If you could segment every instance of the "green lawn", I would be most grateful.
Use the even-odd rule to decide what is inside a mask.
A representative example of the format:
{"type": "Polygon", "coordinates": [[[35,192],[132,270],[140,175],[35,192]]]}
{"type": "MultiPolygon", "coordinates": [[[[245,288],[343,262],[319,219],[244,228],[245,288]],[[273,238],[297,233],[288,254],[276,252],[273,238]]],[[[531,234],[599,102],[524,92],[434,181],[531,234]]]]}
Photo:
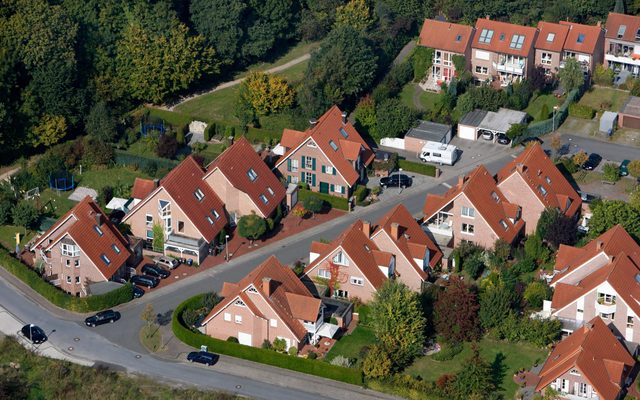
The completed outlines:
{"type": "Polygon", "coordinates": [[[126,166],[116,166],[106,169],[92,169],[88,171],[83,171],[82,175],[76,175],[76,181],[78,185],[92,188],[99,192],[105,186],[119,187],[120,186],[130,188],[133,184],[136,177],[148,178],[148,176],[142,172],[126,166]]]}
{"type": "Polygon", "coordinates": [[[252,65],[248,69],[237,74],[234,78],[237,79],[245,76],[252,71],[263,71],[282,65],[318,48],[319,48],[321,42],[301,42],[288,50],[289,51],[277,60],[271,63],[263,62],[252,65]]]}
{"type": "Polygon", "coordinates": [[[416,111],[425,111],[433,109],[437,101],[438,97],[438,93],[424,91],[420,88],[419,88],[417,83],[409,83],[405,85],[399,95],[401,102],[410,108],[416,110],[416,107],[413,100],[415,91],[419,91],[419,99],[422,109],[416,111]]]}
{"type": "Polygon", "coordinates": [[[332,348],[325,358],[330,361],[336,356],[341,355],[350,358],[359,358],[359,354],[362,347],[374,344],[376,341],[373,331],[369,328],[359,324],[350,335],[343,336],[332,348]]]}
{"type": "Polygon", "coordinates": [[[607,110],[616,112],[620,111],[623,105],[629,97],[629,92],[619,90],[611,88],[594,87],[583,95],[578,104],[586,105],[599,111],[602,110],[607,110]]]}
{"type": "MultiPolygon", "coordinates": [[[[512,398],[518,388],[513,379],[513,374],[520,368],[529,368],[536,363],[542,363],[547,355],[547,351],[528,344],[503,342],[485,338],[479,342],[481,356],[492,364],[496,378],[501,382],[500,391],[506,400],[512,398]]],[[[420,375],[424,380],[434,381],[443,374],[455,373],[461,369],[462,365],[471,355],[471,345],[466,343],[463,351],[451,360],[445,361],[435,361],[430,356],[420,357],[404,372],[415,376],[420,375]]]]}
{"type": "Polygon", "coordinates": [[[20,242],[21,246],[27,244],[35,234],[35,231],[27,230],[27,235],[23,235],[25,231],[23,227],[19,227],[11,225],[0,225],[0,244],[7,249],[11,251],[15,250],[15,237],[16,233],[20,233],[20,242]]]}
{"type": "Polygon", "coordinates": [[[544,94],[536,97],[531,100],[528,106],[524,111],[526,112],[536,121],[548,119],[552,114],[554,106],[559,105],[564,101],[564,98],[558,98],[552,94],[544,94]],[[542,108],[545,103],[549,112],[549,113],[545,118],[540,115],[542,108]]]}
{"type": "Polygon", "coordinates": [[[150,137],[145,138],[141,138],[129,146],[126,151],[128,153],[142,156],[152,158],[157,158],[156,149],[157,143],[150,137]]]}
{"type": "Polygon", "coordinates": [[[223,152],[225,148],[225,143],[215,144],[210,143],[206,145],[208,146],[202,151],[199,154],[203,156],[205,161],[204,160],[205,165],[209,164],[212,161],[219,155],[223,152]]]}
{"type": "Polygon", "coordinates": [[[55,218],[59,218],[66,213],[78,203],[67,198],[73,193],[71,192],[73,191],[59,192],[46,188],[44,191],[41,191],[39,200],[41,207],[45,207],[44,212],[55,218]]]}

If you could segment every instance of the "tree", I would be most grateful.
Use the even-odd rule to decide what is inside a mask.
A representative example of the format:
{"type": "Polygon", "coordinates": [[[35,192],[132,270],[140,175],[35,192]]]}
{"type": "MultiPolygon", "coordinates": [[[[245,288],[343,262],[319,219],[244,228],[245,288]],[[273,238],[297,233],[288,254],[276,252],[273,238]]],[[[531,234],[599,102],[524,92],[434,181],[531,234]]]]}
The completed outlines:
{"type": "Polygon", "coordinates": [[[107,105],[104,101],[98,101],[91,109],[85,123],[86,130],[88,134],[93,136],[98,139],[108,143],[112,142],[116,139],[117,133],[117,125],[116,121],[107,105]]]}
{"type": "Polygon", "coordinates": [[[172,159],[176,156],[178,149],[178,144],[177,140],[173,135],[169,134],[164,134],[159,137],[158,143],[156,149],[156,154],[160,157],[172,159]]]}
{"type": "Polygon", "coordinates": [[[365,376],[370,379],[383,379],[392,375],[392,362],[388,353],[379,345],[373,345],[368,352],[362,363],[362,369],[365,376]]]}
{"type": "Polygon", "coordinates": [[[564,89],[569,92],[580,87],[584,84],[584,74],[578,62],[575,58],[571,57],[565,61],[565,65],[558,74],[559,79],[564,89]]]}
{"type": "Polygon", "coordinates": [[[472,346],[472,354],[470,358],[465,361],[461,370],[456,375],[454,383],[455,391],[458,399],[486,399],[496,391],[496,387],[493,381],[493,373],[491,365],[480,356],[478,346],[474,343],[472,346]]]}
{"type": "Polygon", "coordinates": [[[387,280],[379,290],[375,293],[374,298],[370,305],[371,311],[371,318],[374,332],[382,349],[388,353],[395,371],[400,370],[412,362],[414,357],[420,353],[423,347],[425,339],[424,335],[426,323],[417,293],[413,292],[405,284],[392,280],[387,280]]]}
{"type": "Polygon", "coordinates": [[[256,113],[260,115],[265,115],[277,112],[290,107],[293,103],[295,94],[293,90],[284,79],[274,75],[268,75],[262,72],[252,72],[242,83],[240,91],[244,101],[251,106],[256,113]]]}
{"type": "Polygon", "coordinates": [[[238,222],[238,234],[242,237],[249,239],[253,245],[253,241],[259,238],[266,233],[267,229],[267,225],[265,220],[259,216],[254,212],[250,213],[252,214],[245,215],[240,218],[238,222]]]}
{"type": "Polygon", "coordinates": [[[164,231],[162,225],[154,223],[152,227],[152,235],[153,233],[152,246],[153,250],[157,252],[164,252],[164,231]]]}
{"type": "Polygon", "coordinates": [[[633,177],[640,178],[640,160],[633,160],[629,163],[628,168],[629,174],[633,176],[633,177]]]}
{"type": "Polygon", "coordinates": [[[298,2],[293,0],[248,0],[248,15],[244,16],[241,20],[249,26],[246,30],[246,40],[242,43],[241,50],[245,60],[249,61],[253,59],[264,57],[280,43],[284,40],[292,39],[295,34],[295,29],[293,29],[293,23],[297,20],[298,8],[298,2]]]}
{"type": "Polygon", "coordinates": [[[57,143],[66,135],[67,127],[65,117],[52,115],[44,115],[38,125],[33,128],[33,143],[35,146],[42,145],[46,147],[49,147],[57,143]]]}
{"type": "Polygon", "coordinates": [[[482,325],[483,329],[488,330],[500,324],[504,318],[508,315],[511,310],[512,304],[514,300],[514,293],[501,282],[496,285],[494,285],[487,288],[480,294],[480,302],[479,318],[482,325]]]}
{"type": "MultiPolygon", "coordinates": [[[[550,254],[549,250],[545,246],[540,236],[538,233],[528,236],[524,244],[525,259],[526,258],[533,260],[537,262],[546,262],[550,254]]],[[[544,227],[544,233],[546,234],[549,227],[544,227]]],[[[540,226],[540,223],[537,225],[540,226]]]]}
{"type": "Polygon", "coordinates": [[[559,134],[554,134],[551,138],[550,144],[552,149],[553,149],[556,160],[559,156],[560,150],[562,148],[562,144],[561,139],[559,134]]]}
{"type": "Polygon", "coordinates": [[[336,16],[335,27],[338,28],[349,26],[360,32],[366,31],[372,25],[373,21],[369,7],[365,0],[351,0],[347,3],[336,8],[336,16]]]}
{"type": "Polygon", "coordinates": [[[580,150],[580,151],[574,154],[572,158],[573,161],[576,166],[581,167],[585,163],[588,158],[588,155],[582,150],[580,150]]]}
{"type": "MultiPolygon", "coordinates": [[[[637,185],[629,195],[629,197],[628,201],[631,206],[639,210],[640,210],[640,185],[637,185]]],[[[0,211],[0,223],[2,223],[2,211],[0,211]]],[[[0,210],[2,210],[2,204],[4,203],[0,203],[0,210]]]]}
{"type": "Polygon", "coordinates": [[[544,120],[548,119],[549,115],[549,108],[547,104],[545,103],[544,103],[540,110],[538,117],[539,120],[544,120]]]}
{"type": "Polygon", "coordinates": [[[589,233],[591,237],[596,237],[618,224],[622,225],[627,232],[637,240],[640,239],[640,210],[623,201],[617,200],[604,200],[592,204],[592,217],[589,222],[589,233]]]}
{"type": "Polygon", "coordinates": [[[519,137],[523,136],[527,134],[527,126],[526,124],[518,123],[519,124],[514,124],[510,126],[506,133],[507,137],[513,140],[519,137]]]}
{"type": "Polygon", "coordinates": [[[557,221],[561,214],[560,210],[555,207],[547,207],[541,214],[536,227],[536,234],[538,238],[543,239],[546,237],[548,229],[552,225],[557,221]]]}
{"type": "Polygon", "coordinates": [[[525,290],[523,296],[528,305],[533,308],[541,308],[543,305],[543,301],[549,299],[551,293],[550,289],[548,285],[542,281],[537,280],[530,283],[525,290]]]}
{"type": "Polygon", "coordinates": [[[577,227],[576,220],[561,213],[558,218],[548,227],[544,237],[544,240],[551,244],[554,249],[558,249],[560,244],[569,245],[575,244],[577,237],[577,227]]]}
{"type": "Polygon", "coordinates": [[[604,179],[609,182],[616,182],[621,179],[620,174],[619,166],[615,164],[611,163],[606,163],[603,168],[604,175],[604,179]]]}
{"type": "Polygon", "coordinates": [[[405,105],[398,99],[393,98],[385,100],[376,107],[376,133],[378,141],[383,137],[399,137],[405,134],[415,123],[415,113],[405,105]]]}
{"type": "Polygon", "coordinates": [[[436,302],[434,311],[435,325],[437,333],[441,335],[450,343],[456,343],[479,338],[480,334],[478,316],[479,306],[476,293],[459,278],[451,275],[448,285],[444,291],[439,294],[436,302]]]}
{"type": "Polygon", "coordinates": [[[594,75],[594,82],[599,85],[608,86],[612,86],[614,78],[615,73],[613,69],[605,67],[603,64],[597,64],[595,68],[594,75]]]}
{"type": "Polygon", "coordinates": [[[360,100],[354,112],[355,126],[358,132],[369,135],[372,138],[378,138],[377,129],[377,123],[375,103],[371,96],[367,95],[360,100]]]}
{"type": "Polygon", "coordinates": [[[192,0],[190,4],[190,16],[195,28],[205,39],[208,44],[215,48],[224,63],[230,65],[236,62],[241,53],[241,45],[245,34],[243,28],[246,23],[247,3],[242,0],[192,0]]]}
{"type": "Polygon", "coordinates": [[[615,13],[625,14],[625,7],[624,0],[617,0],[615,1],[615,5],[613,11],[615,13]]]}
{"type": "MultiPolygon", "coordinates": [[[[142,320],[146,322],[147,329],[151,328],[151,326],[155,323],[156,319],[156,315],[152,304],[148,303],[143,310],[140,317],[142,320]]],[[[151,331],[147,330],[147,335],[149,335],[151,331]]]]}
{"type": "Polygon", "coordinates": [[[13,211],[12,216],[14,225],[25,227],[24,232],[26,235],[26,230],[34,228],[40,217],[39,212],[31,202],[25,200],[18,202],[13,211]]]}

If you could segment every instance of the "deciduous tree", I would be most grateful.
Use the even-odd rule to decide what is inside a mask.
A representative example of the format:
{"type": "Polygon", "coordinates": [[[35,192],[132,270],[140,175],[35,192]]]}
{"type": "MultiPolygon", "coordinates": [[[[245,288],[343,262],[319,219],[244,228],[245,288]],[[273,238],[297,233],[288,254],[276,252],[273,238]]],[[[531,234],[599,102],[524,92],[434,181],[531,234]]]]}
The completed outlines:
{"type": "Polygon", "coordinates": [[[32,141],[35,146],[42,145],[46,147],[49,147],[57,143],[66,135],[67,127],[65,119],[63,116],[53,115],[44,115],[38,125],[34,127],[32,133],[33,137],[32,141]]]}
{"type": "Polygon", "coordinates": [[[106,103],[103,101],[99,101],[92,107],[85,124],[86,129],[88,134],[93,136],[100,140],[109,143],[114,141],[117,135],[117,124],[115,119],[106,103]]]}
{"type": "Polygon", "coordinates": [[[369,6],[365,0],[351,0],[347,3],[336,8],[336,16],[335,27],[338,28],[346,26],[350,26],[359,31],[365,31],[373,24],[373,18],[369,6]]]}
{"type": "Polygon", "coordinates": [[[532,281],[527,287],[524,292],[523,296],[528,305],[533,308],[542,308],[544,300],[549,300],[551,291],[549,287],[544,282],[540,281],[532,281]]]}
{"type": "Polygon", "coordinates": [[[405,134],[415,123],[416,117],[413,111],[403,104],[397,99],[394,98],[385,100],[376,107],[376,134],[380,137],[376,137],[378,140],[382,137],[399,137],[405,134]]]}
{"type": "Polygon", "coordinates": [[[623,201],[617,200],[604,200],[592,204],[592,211],[593,215],[589,222],[589,233],[591,237],[596,237],[618,224],[622,225],[628,233],[637,240],[640,239],[640,210],[623,201]]]}
{"type": "Polygon", "coordinates": [[[289,107],[293,104],[295,95],[293,90],[284,79],[274,75],[268,75],[262,72],[252,72],[242,84],[241,93],[245,102],[250,105],[257,114],[264,115],[277,112],[289,107]]]}
{"type": "Polygon", "coordinates": [[[24,232],[26,235],[26,230],[29,229],[34,228],[39,219],[39,212],[31,202],[25,200],[18,202],[18,203],[13,210],[12,216],[14,225],[25,227],[24,232]]]}
{"type": "Polygon", "coordinates": [[[633,160],[629,163],[628,168],[629,174],[635,177],[640,177],[640,160],[633,160]]]}
{"type": "Polygon", "coordinates": [[[267,229],[267,225],[265,220],[259,216],[254,212],[250,213],[252,214],[245,215],[240,218],[238,222],[238,234],[241,236],[250,240],[253,245],[253,241],[261,237],[265,233],[267,229]]]}
{"type": "Polygon", "coordinates": [[[569,92],[580,87],[584,84],[584,74],[578,62],[575,58],[571,57],[566,60],[564,68],[562,68],[558,74],[559,79],[564,89],[569,92]]]}
{"type": "Polygon", "coordinates": [[[244,30],[246,22],[244,18],[246,15],[248,6],[244,0],[192,0],[190,3],[190,11],[191,19],[196,29],[205,39],[208,44],[215,48],[224,63],[229,65],[234,63],[238,58],[241,53],[241,46],[243,38],[245,34],[244,30]]]}
{"type": "Polygon", "coordinates": [[[580,150],[580,151],[573,155],[572,159],[575,165],[579,167],[583,167],[581,166],[587,161],[588,157],[588,156],[585,151],[580,150]]]}
{"type": "Polygon", "coordinates": [[[449,281],[449,285],[438,296],[435,306],[434,312],[436,331],[448,341],[454,343],[477,339],[480,335],[480,327],[478,315],[479,307],[477,298],[477,294],[458,277],[452,276],[449,281]]]}

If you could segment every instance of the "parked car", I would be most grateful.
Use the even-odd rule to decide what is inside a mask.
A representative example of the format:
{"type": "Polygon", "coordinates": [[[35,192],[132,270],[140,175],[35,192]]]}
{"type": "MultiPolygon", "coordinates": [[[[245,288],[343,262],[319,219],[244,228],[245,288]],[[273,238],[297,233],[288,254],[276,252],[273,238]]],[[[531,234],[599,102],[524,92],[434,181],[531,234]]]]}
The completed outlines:
{"type": "Polygon", "coordinates": [[[144,274],[162,279],[168,278],[170,276],[170,272],[159,265],[151,264],[146,264],[141,268],[141,272],[144,274]]]}
{"type": "Polygon", "coordinates": [[[133,288],[133,298],[138,298],[142,297],[145,293],[145,291],[141,288],[138,286],[134,285],[133,288]]]}
{"type": "Polygon", "coordinates": [[[628,166],[630,164],[630,160],[624,159],[626,160],[623,160],[619,167],[619,172],[620,176],[627,176],[629,175],[628,166]]]}
{"type": "Polygon", "coordinates": [[[88,326],[93,327],[104,324],[109,323],[113,323],[120,319],[121,315],[119,312],[111,310],[105,310],[96,314],[85,319],[85,324],[88,326]]]}
{"type": "Polygon", "coordinates": [[[150,288],[155,288],[159,283],[159,279],[155,277],[147,275],[135,275],[130,278],[130,282],[131,282],[136,285],[143,286],[150,288]]]}
{"type": "Polygon", "coordinates": [[[219,357],[218,355],[212,353],[201,351],[197,352],[190,352],[187,357],[188,362],[195,362],[208,365],[209,366],[213,365],[218,361],[219,357]]]}
{"type": "Polygon", "coordinates": [[[165,267],[169,269],[175,269],[179,264],[179,262],[175,259],[169,257],[161,256],[159,257],[155,257],[153,260],[155,263],[161,266],[165,267]]]}
{"type": "Polygon", "coordinates": [[[504,145],[508,145],[512,142],[511,141],[506,135],[506,134],[501,133],[497,135],[497,142],[500,144],[504,145]]]}
{"type": "Polygon", "coordinates": [[[528,137],[524,139],[519,143],[523,146],[527,146],[530,143],[536,142],[540,144],[543,144],[543,142],[540,138],[536,137],[528,137]]]}
{"type": "Polygon", "coordinates": [[[588,170],[590,171],[595,169],[599,164],[601,162],[602,158],[601,156],[595,153],[591,153],[588,158],[582,166],[583,169],[588,170]]]}
{"type": "Polygon", "coordinates": [[[492,141],[494,137],[494,134],[490,131],[485,130],[481,130],[481,135],[483,139],[488,141],[492,141]]]}
{"type": "Polygon", "coordinates": [[[388,177],[384,177],[380,179],[380,185],[383,187],[399,187],[404,188],[408,187],[412,185],[412,179],[408,176],[404,174],[394,174],[388,177]]]}
{"type": "Polygon", "coordinates": [[[48,338],[43,329],[33,324],[28,324],[23,326],[21,330],[22,335],[26,338],[30,340],[34,344],[40,344],[46,342],[48,338]]]}

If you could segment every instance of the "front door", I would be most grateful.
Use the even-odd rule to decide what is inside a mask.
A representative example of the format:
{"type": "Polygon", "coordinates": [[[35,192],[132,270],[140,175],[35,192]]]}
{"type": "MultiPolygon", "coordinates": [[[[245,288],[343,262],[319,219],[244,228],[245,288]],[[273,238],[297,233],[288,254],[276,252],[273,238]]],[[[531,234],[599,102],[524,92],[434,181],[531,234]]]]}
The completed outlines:
{"type": "Polygon", "coordinates": [[[319,189],[320,193],[329,193],[329,184],[325,182],[320,182],[319,189]]]}

